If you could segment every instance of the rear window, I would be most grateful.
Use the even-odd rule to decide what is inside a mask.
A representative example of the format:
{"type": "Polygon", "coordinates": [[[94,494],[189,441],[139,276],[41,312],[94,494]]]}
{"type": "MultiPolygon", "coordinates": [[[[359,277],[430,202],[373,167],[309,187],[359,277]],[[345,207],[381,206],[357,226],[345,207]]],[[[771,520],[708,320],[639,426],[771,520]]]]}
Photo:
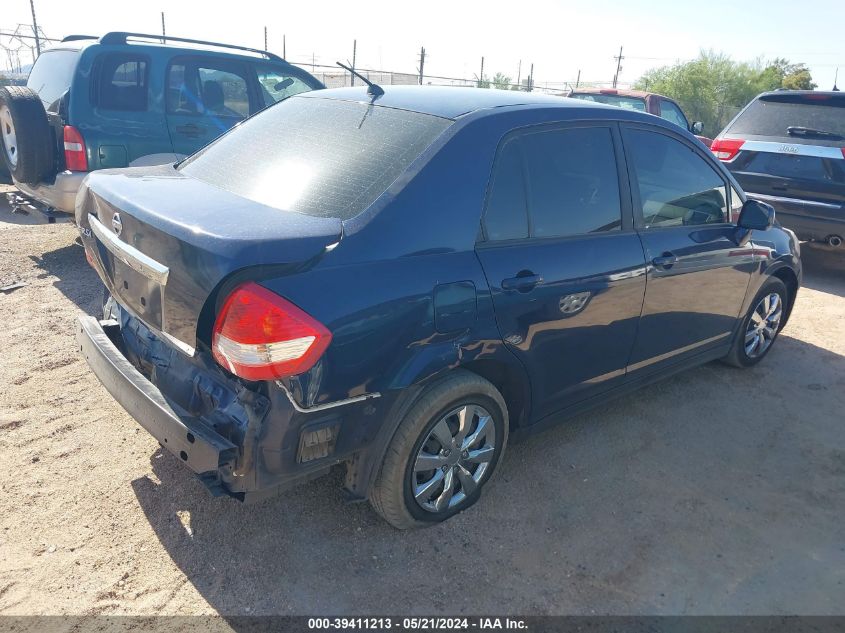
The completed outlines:
{"type": "Polygon", "coordinates": [[[26,86],[37,92],[44,105],[45,109],[52,112],[58,112],[59,102],[62,96],[71,86],[79,54],[78,50],[51,50],[43,53],[37,60],[31,71],[26,86]]]}
{"type": "Polygon", "coordinates": [[[311,98],[292,98],[281,102],[250,119],[183,163],[180,169],[186,174],[261,204],[309,215],[349,219],[369,207],[411,163],[451,124],[450,120],[419,113],[345,101],[311,98]]]}
{"type": "Polygon", "coordinates": [[[644,99],[640,98],[616,95],[602,94],[571,94],[570,97],[578,99],[616,106],[626,109],[644,112],[646,111],[644,99]]]}
{"type": "MultiPolygon", "coordinates": [[[[727,131],[731,134],[788,137],[787,127],[803,127],[830,133],[845,137],[845,96],[817,95],[778,95],[765,95],[754,101],[739,116],[727,131]]],[[[805,136],[805,138],[821,138],[815,137],[805,136]]]]}

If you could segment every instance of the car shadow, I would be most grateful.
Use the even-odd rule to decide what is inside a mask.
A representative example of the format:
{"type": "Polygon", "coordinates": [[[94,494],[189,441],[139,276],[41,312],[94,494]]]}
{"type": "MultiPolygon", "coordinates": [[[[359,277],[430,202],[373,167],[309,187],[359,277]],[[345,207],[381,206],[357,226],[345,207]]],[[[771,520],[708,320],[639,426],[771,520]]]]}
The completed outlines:
{"type": "Polygon", "coordinates": [[[430,529],[402,532],[389,527],[365,504],[344,504],[339,471],[263,502],[247,505],[229,498],[211,498],[200,483],[169,452],[158,450],[151,457],[153,475],[131,482],[139,504],[168,555],[210,606],[237,630],[240,615],[499,613],[505,604],[511,613],[588,613],[600,603],[603,613],[775,613],[826,608],[822,588],[836,584],[839,520],[836,505],[844,495],[832,469],[845,469],[836,413],[841,413],[845,357],[785,335],[765,362],[748,372],[713,363],[688,371],[596,409],[509,448],[497,479],[474,508],[430,529]],[[823,561],[811,572],[820,581],[809,585],[782,570],[809,560],[823,561]]]}
{"type": "Polygon", "coordinates": [[[97,315],[102,313],[102,306],[103,286],[101,280],[87,262],[82,248],[78,240],[74,243],[42,254],[29,255],[29,257],[43,272],[38,275],[39,278],[55,278],[53,285],[84,312],[91,315],[97,315]]]}
{"type": "Polygon", "coordinates": [[[843,297],[845,297],[845,246],[835,250],[826,247],[812,246],[804,244],[801,251],[801,256],[804,272],[803,285],[809,288],[843,297]]]}

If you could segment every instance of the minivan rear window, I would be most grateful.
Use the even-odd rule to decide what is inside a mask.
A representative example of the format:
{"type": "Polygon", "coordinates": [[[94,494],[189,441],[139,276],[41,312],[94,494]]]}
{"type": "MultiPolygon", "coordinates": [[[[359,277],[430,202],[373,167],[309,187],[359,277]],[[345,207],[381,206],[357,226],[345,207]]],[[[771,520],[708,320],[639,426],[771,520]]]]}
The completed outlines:
{"type": "Polygon", "coordinates": [[[285,100],[259,113],[184,162],[180,168],[185,174],[262,204],[308,215],[349,219],[369,207],[390,185],[453,121],[435,116],[363,103],[327,99],[295,97],[285,100]]]}
{"type": "Polygon", "coordinates": [[[70,89],[80,52],[76,50],[48,50],[40,55],[32,69],[27,82],[27,86],[38,94],[46,110],[53,112],[58,112],[59,102],[63,94],[70,89]]]}
{"type": "MultiPolygon", "coordinates": [[[[763,96],[753,102],[743,111],[726,132],[735,135],[748,135],[788,137],[787,127],[801,127],[826,132],[845,137],[845,96],[818,94],[774,94],[763,96]]],[[[801,135],[807,138],[821,138],[808,135],[801,135]]]]}

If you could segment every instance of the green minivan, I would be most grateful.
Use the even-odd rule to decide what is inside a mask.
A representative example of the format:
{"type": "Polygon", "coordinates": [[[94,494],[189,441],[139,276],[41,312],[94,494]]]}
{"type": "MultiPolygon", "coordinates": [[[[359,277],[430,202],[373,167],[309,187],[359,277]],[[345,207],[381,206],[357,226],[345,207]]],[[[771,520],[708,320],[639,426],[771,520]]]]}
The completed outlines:
{"type": "Polygon", "coordinates": [[[72,35],[39,56],[25,86],[0,88],[0,136],[3,158],[19,191],[11,203],[50,212],[73,213],[77,190],[88,172],[100,169],[176,162],[201,148],[245,118],[292,95],[324,87],[314,76],[267,51],[176,37],[111,31],[102,37],[72,35]]]}

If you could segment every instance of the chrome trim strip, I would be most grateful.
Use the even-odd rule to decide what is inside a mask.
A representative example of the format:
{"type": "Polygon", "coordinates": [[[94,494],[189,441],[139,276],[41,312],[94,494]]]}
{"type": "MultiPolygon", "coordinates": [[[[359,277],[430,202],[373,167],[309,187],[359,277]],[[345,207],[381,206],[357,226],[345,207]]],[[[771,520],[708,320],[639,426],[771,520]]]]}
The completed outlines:
{"type": "Polygon", "coordinates": [[[167,283],[169,268],[161,264],[130,245],[120,240],[114,233],[110,231],[93,215],[89,213],[88,218],[91,229],[103,245],[116,257],[132,269],[151,280],[162,285],[167,283]]]}
{"type": "Polygon", "coordinates": [[[765,202],[782,202],[798,204],[804,206],[835,210],[839,210],[842,209],[842,205],[793,198],[746,192],[747,196],[765,202]]]}
{"type": "Polygon", "coordinates": [[[652,364],[695,349],[715,342],[730,336],[732,332],[725,332],[725,333],[700,341],[642,361],[629,366],[627,368],[629,372],[645,367],[652,364]]]}
{"type": "Polygon", "coordinates": [[[800,156],[808,156],[833,159],[845,159],[840,147],[820,146],[800,143],[761,141],[745,141],[739,151],[750,151],[800,156]]]}
{"type": "Polygon", "coordinates": [[[313,413],[354,403],[381,397],[380,392],[369,393],[358,396],[328,403],[321,404],[310,407],[303,407],[297,403],[290,392],[282,382],[278,380],[274,382],[283,392],[287,397],[291,404],[298,413],[313,413]]]}

